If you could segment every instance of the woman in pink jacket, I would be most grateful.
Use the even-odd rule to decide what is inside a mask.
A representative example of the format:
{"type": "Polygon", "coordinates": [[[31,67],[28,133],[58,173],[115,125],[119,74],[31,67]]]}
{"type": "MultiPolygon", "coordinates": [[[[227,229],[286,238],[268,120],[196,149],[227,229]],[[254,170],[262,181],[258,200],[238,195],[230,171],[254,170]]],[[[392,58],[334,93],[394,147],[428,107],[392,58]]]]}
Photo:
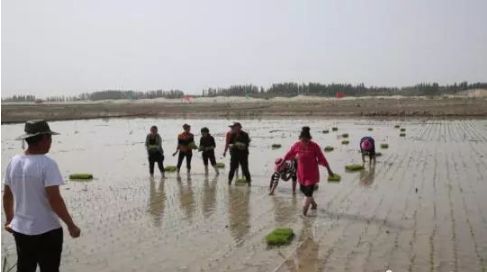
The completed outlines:
{"type": "Polygon", "coordinates": [[[303,127],[299,138],[300,140],[294,144],[284,157],[284,161],[293,159],[297,159],[298,163],[297,173],[298,181],[300,185],[300,189],[305,196],[306,196],[303,208],[303,216],[304,214],[306,217],[310,204],[312,209],[317,209],[317,204],[313,197],[314,186],[319,182],[319,171],[318,164],[326,167],[329,175],[333,177],[333,173],[319,145],[311,140],[310,127],[303,127]]]}

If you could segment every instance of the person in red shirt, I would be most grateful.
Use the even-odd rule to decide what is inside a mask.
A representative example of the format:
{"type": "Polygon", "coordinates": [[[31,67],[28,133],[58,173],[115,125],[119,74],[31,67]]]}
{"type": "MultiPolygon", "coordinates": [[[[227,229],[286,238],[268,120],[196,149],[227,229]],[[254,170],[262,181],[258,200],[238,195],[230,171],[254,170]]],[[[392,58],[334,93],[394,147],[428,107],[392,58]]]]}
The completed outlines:
{"type": "Polygon", "coordinates": [[[184,124],[182,133],[178,135],[178,142],[176,150],[173,154],[174,157],[179,151],[177,167],[177,173],[179,176],[181,166],[183,162],[184,158],[186,158],[186,162],[187,172],[189,174],[191,169],[192,149],[194,149],[196,146],[194,142],[194,135],[190,131],[191,127],[187,124],[184,124]]]}
{"type": "Polygon", "coordinates": [[[304,214],[306,217],[310,204],[312,209],[317,209],[317,204],[313,197],[313,192],[316,184],[319,183],[319,165],[326,167],[329,175],[332,176],[334,175],[319,145],[311,140],[310,127],[304,126],[299,137],[300,140],[294,144],[284,157],[283,161],[297,159],[297,173],[298,181],[300,185],[300,189],[305,196],[305,199],[303,207],[303,216],[304,214]]]}

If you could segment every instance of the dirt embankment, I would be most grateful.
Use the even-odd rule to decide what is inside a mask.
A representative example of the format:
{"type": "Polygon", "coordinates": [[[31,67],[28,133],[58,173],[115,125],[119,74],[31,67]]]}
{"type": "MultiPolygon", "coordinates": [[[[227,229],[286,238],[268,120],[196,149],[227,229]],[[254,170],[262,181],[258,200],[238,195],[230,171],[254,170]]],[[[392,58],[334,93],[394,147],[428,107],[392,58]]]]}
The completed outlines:
{"type": "Polygon", "coordinates": [[[408,116],[417,117],[487,117],[487,98],[452,97],[430,98],[415,98],[367,98],[345,99],[321,99],[317,98],[301,99],[281,99],[241,101],[237,100],[224,102],[218,101],[200,101],[196,99],[192,102],[162,102],[158,101],[142,103],[134,102],[79,103],[51,104],[3,104],[1,109],[2,123],[10,123],[23,122],[31,119],[64,120],[99,118],[122,117],[152,117],[195,118],[205,117],[218,118],[256,118],[265,117],[342,116],[355,116],[400,117],[408,116]]]}

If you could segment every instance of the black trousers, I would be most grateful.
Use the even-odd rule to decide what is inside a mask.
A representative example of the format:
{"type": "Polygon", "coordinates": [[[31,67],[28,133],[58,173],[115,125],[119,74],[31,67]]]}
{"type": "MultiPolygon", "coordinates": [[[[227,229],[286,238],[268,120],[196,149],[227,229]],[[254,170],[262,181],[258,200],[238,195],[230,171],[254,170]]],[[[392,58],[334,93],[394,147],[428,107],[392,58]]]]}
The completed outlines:
{"type": "Polygon", "coordinates": [[[216,161],[214,151],[212,150],[210,151],[206,151],[202,153],[203,162],[206,167],[208,165],[208,161],[210,161],[212,166],[214,166],[216,165],[216,161]]]}
{"type": "Polygon", "coordinates": [[[189,153],[183,152],[179,152],[177,167],[178,171],[180,169],[183,161],[186,156],[186,166],[188,170],[191,169],[191,166],[192,152],[187,152],[189,153]]]}
{"type": "Polygon", "coordinates": [[[18,258],[17,265],[17,272],[35,272],[38,264],[39,264],[41,272],[58,272],[60,264],[63,240],[63,232],[62,227],[39,235],[27,235],[15,232],[14,231],[14,236],[16,244],[18,258]]]}
{"type": "Polygon", "coordinates": [[[164,167],[163,163],[164,157],[161,153],[157,152],[158,153],[149,153],[149,170],[151,175],[155,174],[154,173],[154,166],[157,161],[158,167],[161,173],[164,173],[164,167]]]}
{"type": "Polygon", "coordinates": [[[240,153],[234,152],[236,153],[231,154],[230,165],[230,169],[228,179],[229,177],[229,181],[232,181],[233,178],[236,170],[238,169],[239,165],[241,166],[243,174],[248,182],[250,183],[251,181],[251,176],[248,167],[248,153],[240,153]]]}

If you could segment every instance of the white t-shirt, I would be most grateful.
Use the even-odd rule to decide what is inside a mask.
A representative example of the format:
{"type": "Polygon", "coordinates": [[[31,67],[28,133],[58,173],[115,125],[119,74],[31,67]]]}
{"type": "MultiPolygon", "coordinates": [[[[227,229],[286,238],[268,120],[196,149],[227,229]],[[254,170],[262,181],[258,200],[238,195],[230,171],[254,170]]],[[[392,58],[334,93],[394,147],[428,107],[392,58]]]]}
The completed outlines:
{"type": "Polygon", "coordinates": [[[14,231],[27,235],[38,235],[61,227],[58,216],[53,211],[48,200],[45,187],[60,185],[64,184],[63,178],[55,161],[45,155],[17,155],[12,158],[7,167],[5,178],[5,185],[9,186],[13,194],[14,200],[14,216],[10,225],[14,231]]]}

